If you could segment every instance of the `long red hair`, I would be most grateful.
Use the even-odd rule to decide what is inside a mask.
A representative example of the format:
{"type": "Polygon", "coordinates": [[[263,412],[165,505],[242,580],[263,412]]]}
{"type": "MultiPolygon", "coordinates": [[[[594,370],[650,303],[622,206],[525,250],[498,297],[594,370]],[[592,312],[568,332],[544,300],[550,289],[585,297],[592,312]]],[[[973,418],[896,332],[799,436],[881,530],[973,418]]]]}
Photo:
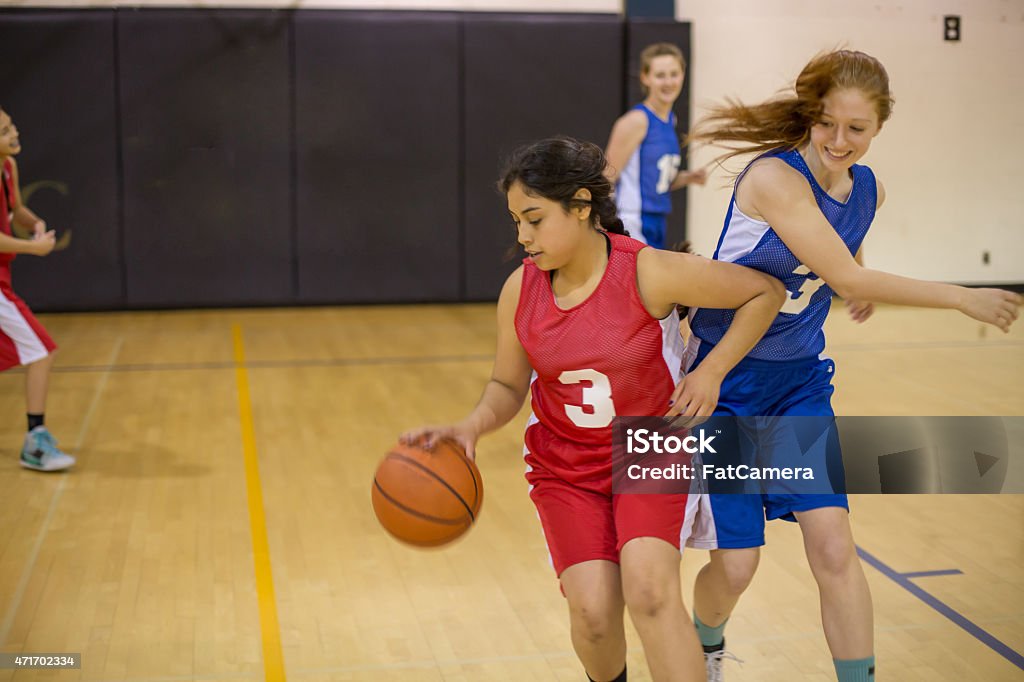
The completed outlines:
{"type": "Polygon", "coordinates": [[[859,51],[837,50],[816,56],[804,68],[796,80],[793,92],[787,92],[759,104],[748,105],[733,99],[727,99],[725,104],[714,107],[696,125],[688,137],[688,142],[701,142],[725,147],[730,150],[721,156],[721,160],[748,153],[761,153],[778,148],[792,149],[800,146],[809,139],[811,128],[820,118],[823,108],[823,99],[831,90],[851,88],[859,90],[874,104],[880,125],[891,116],[894,100],[890,93],[888,76],[884,67],[876,58],[859,51]]]}

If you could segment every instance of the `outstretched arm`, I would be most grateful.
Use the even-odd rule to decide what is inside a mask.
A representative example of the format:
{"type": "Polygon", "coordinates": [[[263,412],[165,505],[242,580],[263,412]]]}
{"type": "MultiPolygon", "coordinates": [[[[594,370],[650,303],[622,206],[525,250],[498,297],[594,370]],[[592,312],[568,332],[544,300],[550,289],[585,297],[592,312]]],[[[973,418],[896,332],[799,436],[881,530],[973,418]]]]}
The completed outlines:
{"type": "Polygon", "coordinates": [[[465,448],[468,457],[475,460],[475,444],[481,435],[496,430],[513,419],[521,407],[528,392],[532,370],[525,352],[518,339],[515,328],[515,315],[518,304],[522,278],[522,266],[508,278],[499,297],[498,310],[497,346],[494,365],[491,376],[476,407],[461,422],[448,426],[429,426],[407,432],[400,438],[404,442],[423,442],[430,449],[439,439],[447,437],[453,438],[465,448]]]}
{"type": "Polygon", "coordinates": [[[1006,332],[1017,317],[1022,298],[1017,294],[996,289],[972,289],[956,285],[918,280],[866,268],[859,264],[819,209],[809,186],[800,174],[777,159],[766,159],[752,165],[743,181],[743,195],[737,198],[744,213],[762,216],[799,260],[825,281],[843,299],[926,307],[955,309],[977,320],[995,325],[1006,332]]]}
{"type": "Polygon", "coordinates": [[[687,306],[737,310],[728,331],[695,371],[690,373],[677,387],[667,416],[710,416],[717,404],[720,385],[725,376],[756,344],[775,318],[786,297],[785,289],[779,281],[765,274],[739,265],[711,260],[690,254],[644,249],[639,253],[638,272],[641,294],[649,312],[660,319],[677,303],[687,306]]]}
{"type": "Polygon", "coordinates": [[[670,191],[674,191],[691,184],[701,185],[705,184],[708,176],[706,168],[699,168],[694,170],[680,170],[671,184],[670,191]]]}

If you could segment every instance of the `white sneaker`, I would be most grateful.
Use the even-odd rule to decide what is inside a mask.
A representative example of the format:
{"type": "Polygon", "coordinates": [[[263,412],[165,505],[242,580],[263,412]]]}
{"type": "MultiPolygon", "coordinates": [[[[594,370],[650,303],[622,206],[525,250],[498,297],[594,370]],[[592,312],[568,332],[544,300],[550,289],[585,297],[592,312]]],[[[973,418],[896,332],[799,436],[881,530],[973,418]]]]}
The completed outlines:
{"type": "Polygon", "coordinates": [[[26,434],[21,454],[20,460],[23,467],[39,471],[50,472],[68,469],[76,463],[75,458],[59,450],[56,440],[44,426],[38,426],[26,434]]]}
{"type": "Polygon", "coordinates": [[[743,661],[723,648],[716,651],[710,652],[705,651],[704,655],[706,668],[707,682],[724,682],[724,678],[723,665],[725,660],[732,660],[742,665],[743,661]]]}

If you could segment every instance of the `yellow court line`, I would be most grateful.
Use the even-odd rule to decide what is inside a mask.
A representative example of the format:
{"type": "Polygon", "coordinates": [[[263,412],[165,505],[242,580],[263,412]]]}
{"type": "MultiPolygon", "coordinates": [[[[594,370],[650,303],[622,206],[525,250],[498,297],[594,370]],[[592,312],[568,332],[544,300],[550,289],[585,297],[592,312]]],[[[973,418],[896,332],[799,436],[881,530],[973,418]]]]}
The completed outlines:
{"type": "Polygon", "coordinates": [[[233,323],[232,328],[236,380],[239,399],[239,412],[245,469],[246,485],[252,542],[257,594],[260,617],[265,678],[266,682],[286,682],[285,674],[267,534],[260,479],[247,369],[245,365],[245,352],[241,326],[233,323]]]}

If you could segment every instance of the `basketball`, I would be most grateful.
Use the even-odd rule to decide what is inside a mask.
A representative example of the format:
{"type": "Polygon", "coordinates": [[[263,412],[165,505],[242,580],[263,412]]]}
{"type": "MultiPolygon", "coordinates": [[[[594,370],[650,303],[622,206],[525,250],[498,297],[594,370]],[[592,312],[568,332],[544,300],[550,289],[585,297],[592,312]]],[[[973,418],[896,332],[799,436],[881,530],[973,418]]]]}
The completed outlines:
{"type": "Polygon", "coordinates": [[[482,504],[483,488],[481,476],[474,462],[466,456],[462,447],[452,440],[441,440],[431,450],[399,442],[394,445],[378,466],[372,486],[372,503],[376,516],[385,530],[400,541],[419,547],[430,547],[444,545],[463,535],[477,519],[482,504]]]}

